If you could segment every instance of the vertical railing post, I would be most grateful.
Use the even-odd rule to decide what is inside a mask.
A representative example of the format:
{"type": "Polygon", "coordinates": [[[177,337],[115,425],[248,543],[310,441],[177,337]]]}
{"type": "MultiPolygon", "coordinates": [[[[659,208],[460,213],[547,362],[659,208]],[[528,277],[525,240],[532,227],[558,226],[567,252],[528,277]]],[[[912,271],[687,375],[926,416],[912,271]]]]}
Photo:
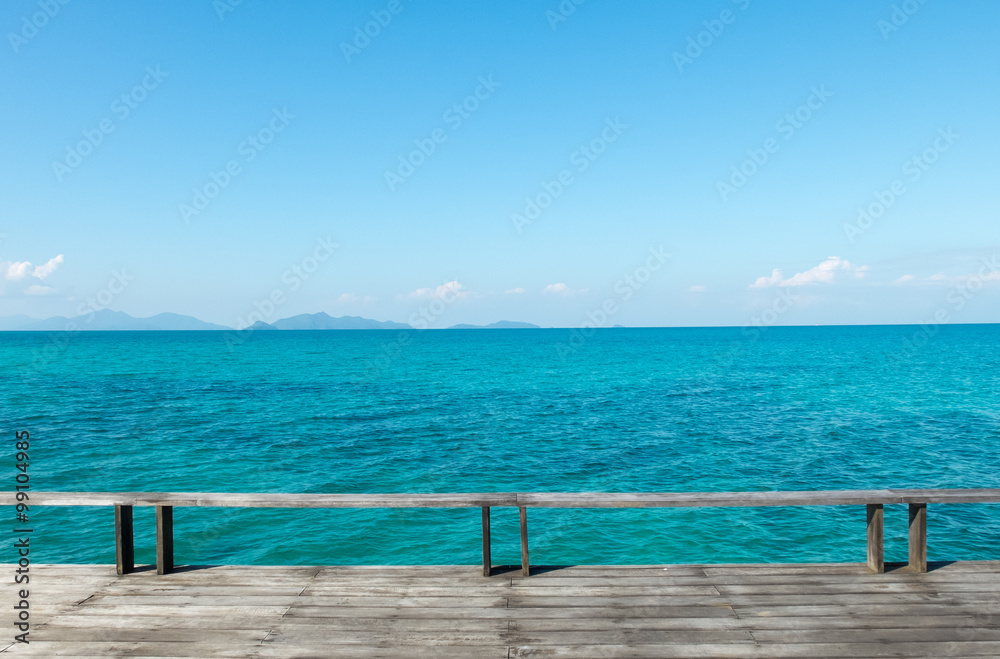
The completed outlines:
{"type": "Polygon", "coordinates": [[[483,560],[483,577],[489,577],[491,573],[491,566],[492,562],[491,557],[490,515],[490,506],[482,506],[482,538],[483,560]]]}
{"type": "Polygon", "coordinates": [[[171,573],[174,567],[173,532],[173,506],[156,506],[156,529],[157,543],[156,548],[157,574],[162,575],[171,573]]]}
{"type": "Polygon", "coordinates": [[[522,574],[526,577],[530,575],[529,562],[528,538],[526,506],[519,507],[520,519],[521,552],[522,562],[522,574]]]}
{"type": "Polygon", "coordinates": [[[867,504],[867,564],[869,569],[876,573],[884,573],[884,504],[867,504]]]}
{"type": "Polygon", "coordinates": [[[927,503],[909,503],[909,567],[916,572],[923,573],[927,572],[927,503]]]}
{"type": "Polygon", "coordinates": [[[115,511],[116,568],[118,576],[134,572],[134,542],[133,519],[133,505],[115,505],[115,511]]]}

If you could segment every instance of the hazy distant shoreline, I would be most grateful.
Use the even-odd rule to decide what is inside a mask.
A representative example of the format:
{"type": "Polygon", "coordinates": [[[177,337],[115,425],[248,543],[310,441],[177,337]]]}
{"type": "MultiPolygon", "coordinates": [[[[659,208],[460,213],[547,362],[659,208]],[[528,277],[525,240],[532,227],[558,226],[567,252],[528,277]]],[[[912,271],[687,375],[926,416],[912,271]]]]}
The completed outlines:
{"type": "MultiPolygon", "coordinates": [[[[296,315],[269,323],[258,321],[248,328],[236,328],[204,321],[192,316],[164,312],[148,318],[137,318],[123,312],[104,309],[90,314],[70,318],[61,316],[44,319],[36,319],[25,316],[17,316],[0,318],[0,331],[242,331],[247,329],[258,330],[416,330],[411,324],[376,320],[355,316],[332,317],[324,312],[296,315]]],[[[541,329],[540,326],[529,323],[503,320],[487,325],[460,324],[440,329],[541,329]]]]}

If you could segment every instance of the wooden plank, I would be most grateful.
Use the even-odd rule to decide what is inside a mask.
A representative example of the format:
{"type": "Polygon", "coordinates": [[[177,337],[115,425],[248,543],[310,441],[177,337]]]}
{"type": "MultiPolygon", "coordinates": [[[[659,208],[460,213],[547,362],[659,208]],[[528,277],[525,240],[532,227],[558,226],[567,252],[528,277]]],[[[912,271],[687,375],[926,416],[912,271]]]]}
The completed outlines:
{"type": "MultiPolygon", "coordinates": [[[[281,620],[308,618],[332,619],[343,618],[375,618],[388,620],[405,619],[445,619],[456,618],[466,620],[514,620],[571,619],[590,617],[613,619],[670,618],[703,618],[722,617],[738,619],[732,608],[720,605],[695,605],[671,604],[658,606],[636,607],[625,610],[612,606],[570,607],[533,607],[525,605],[508,608],[501,606],[486,608],[473,608],[457,605],[450,607],[335,607],[331,606],[313,607],[290,607],[281,620]]],[[[151,610],[157,607],[146,607],[142,609],[133,608],[129,610],[142,611],[144,615],[152,615],[151,610]]],[[[219,615],[213,611],[218,607],[200,607],[205,609],[204,615],[219,615]]],[[[185,609],[181,609],[178,615],[196,615],[185,609]]],[[[106,616],[111,609],[102,606],[102,614],[106,616]]]]}
{"type": "Polygon", "coordinates": [[[909,503],[909,568],[919,573],[927,573],[927,503],[909,503]]]}
{"type": "MultiPolygon", "coordinates": [[[[88,642],[141,642],[170,643],[185,645],[192,641],[192,630],[166,627],[157,628],[143,627],[124,628],[118,627],[101,627],[89,625],[77,627],[59,627],[47,625],[43,629],[32,633],[31,637],[36,634],[46,641],[60,641],[70,644],[81,641],[88,642]]],[[[218,644],[250,646],[262,642],[269,632],[268,626],[261,621],[255,629],[215,629],[203,627],[198,635],[210,637],[212,642],[218,644]]]]}
{"type": "Polygon", "coordinates": [[[849,490],[845,491],[779,491],[710,493],[698,492],[662,493],[517,493],[518,506],[572,508],[634,508],[657,507],[738,507],[860,505],[871,503],[901,503],[901,498],[888,490],[849,490]]]}
{"type": "MultiPolygon", "coordinates": [[[[108,567],[32,565],[39,579],[32,603],[33,640],[30,646],[6,649],[13,654],[74,657],[138,655],[156,657],[325,656],[444,657],[511,656],[554,657],[963,657],[996,657],[1000,648],[1000,561],[946,564],[929,573],[896,570],[875,576],[862,564],[828,564],[721,566],[581,566],[541,571],[535,565],[533,577],[482,578],[480,566],[430,566],[288,567],[224,566],[157,576],[149,569],[116,579],[108,567]]],[[[10,591],[0,591],[0,606],[12,606],[10,591]]]]}
{"type": "Polygon", "coordinates": [[[507,644],[495,644],[491,646],[462,645],[446,646],[395,645],[388,643],[381,646],[365,645],[282,644],[272,643],[244,646],[195,640],[190,643],[162,642],[115,642],[81,640],[76,645],[61,641],[32,640],[30,646],[17,648],[16,655],[51,657],[70,657],[74,659],[89,659],[93,657],[142,657],[146,659],[159,659],[185,657],[204,659],[208,657],[243,659],[250,657],[279,657],[283,659],[290,657],[313,658],[344,657],[360,659],[397,659],[404,657],[415,659],[508,659],[507,644]]]}
{"type": "Polygon", "coordinates": [[[424,646],[386,643],[382,646],[373,646],[368,644],[350,645],[329,645],[317,643],[288,645],[284,644],[265,644],[253,655],[261,658],[274,657],[284,659],[291,657],[327,658],[342,657],[353,659],[399,659],[403,656],[407,659],[509,659],[508,645],[502,643],[486,645],[424,646]]]}
{"type": "Polygon", "coordinates": [[[283,644],[290,648],[296,645],[311,644],[321,644],[333,646],[344,645],[367,645],[371,646],[386,645],[418,647],[443,647],[460,645],[473,646],[497,646],[506,644],[506,630],[496,631],[480,629],[476,630],[419,630],[401,626],[391,630],[365,629],[328,629],[320,625],[292,628],[280,626],[267,637],[267,644],[283,644]]]}
{"type": "MultiPolygon", "coordinates": [[[[642,595],[718,597],[717,587],[705,582],[698,585],[674,586],[617,586],[611,585],[556,588],[548,587],[536,588],[529,585],[504,586],[500,584],[479,588],[467,585],[451,586],[445,580],[444,584],[428,586],[415,585],[403,586],[369,586],[358,582],[353,585],[333,588],[306,586],[298,601],[305,603],[310,598],[364,597],[450,597],[472,595],[479,597],[498,597],[521,596],[529,597],[570,596],[592,597],[642,595]]],[[[850,585],[846,586],[828,586],[824,589],[831,593],[839,593],[860,591],[861,587],[850,585]]],[[[903,584],[891,584],[898,587],[895,591],[872,588],[869,592],[906,592],[913,587],[903,584]]],[[[780,586],[786,589],[793,589],[795,586],[780,586]]],[[[179,589],[171,594],[183,594],[179,589]]],[[[824,592],[816,587],[819,592],[824,592]]]]}
{"type": "Polygon", "coordinates": [[[154,493],[132,492],[32,492],[32,502],[40,506],[150,506],[320,508],[462,507],[511,506],[613,508],[626,507],[712,507],[799,506],[919,503],[1000,503],[1000,488],[972,489],[891,489],[816,491],[694,492],[618,493],[582,492],[569,493],[547,492],[521,493],[310,493],[154,493]]]}
{"type": "Polygon", "coordinates": [[[290,606],[286,605],[258,606],[214,605],[192,606],[168,606],[164,604],[139,604],[89,603],[84,607],[80,607],[75,611],[82,615],[148,616],[160,619],[164,617],[207,617],[236,615],[246,617],[279,618],[288,613],[290,606]]]}
{"type": "Polygon", "coordinates": [[[1000,488],[965,488],[961,489],[892,489],[893,494],[900,497],[903,503],[996,503],[1000,502],[1000,488]]]}
{"type": "Polygon", "coordinates": [[[488,578],[491,574],[491,564],[492,566],[491,551],[490,518],[490,506],[482,506],[482,537],[483,559],[483,576],[488,578]]]}
{"type": "Polygon", "coordinates": [[[173,506],[156,506],[156,529],[157,543],[156,548],[157,574],[163,575],[173,572],[174,564],[173,511],[173,506]]]}
{"type": "MultiPolygon", "coordinates": [[[[773,575],[758,577],[750,575],[742,577],[725,576],[715,577],[629,577],[544,579],[534,569],[535,575],[530,579],[511,579],[514,589],[530,589],[536,592],[553,592],[562,588],[586,587],[599,588],[615,587],[662,588],[693,587],[711,583],[712,587],[731,586],[752,586],[764,588],[801,588],[804,592],[831,587],[854,587],[858,589],[883,590],[906,587],[917,588],[944,588],[957,591],[979,592],[1000,591],[1000,580],[995,576],[988,578],[972,574],[965,578],[948,578],[923,581],[915,578],[917,574],[908,572],[895,572],[891,578],[875,577],[865,568],[861,577],[841,575],[820,575],[798,579],[773,575]]],[[[380,580],[370,585],[380,585],[388,582],[380,580]]],[[[315,588],[325,589],[326,584],[315,588]]],[[[429,583],[426,579],[418,583],[429,583]]]]}
{"type": "MultiPolygon", "coordinates": [[[[868,642],[876,642],[890,644],[904,642],[951,642],[972,640],[969,628],[951,628],[943,627],[923,628],[901,628],[873,629],[866,625],[858,625],[851,629],[808,629],[776,630],[754,630],[754,638],[761,643],[795,644],[799,643],[868,642]]],[[[976,641],[1000,641],[1000,629],[982,629],[975,629],[976,641]]]]}
{"type": "Polygon", "coordinates": [[[884,573],[884,506],[880,503],[867,504],[867,567],[875,573],[884,573]]]}
{"type": "Polygon", "coordinates": [[[142,506],[282,508],[385,508],[408,507],[442,508],[451,507],[513,506],[517,503],[515,494],[495,493],[397,493],[305,494],[283,493],[158,493],[114,492],[110,493],[90,492],[32,492],[32,502],[40,506],[94,506],[117,505],[142,506]]]}
{"type": "Polygon", "coordinates": [[[620,658],[624,659],[709,658],[715,659],[757,657],[764,659],[809,659],[839,657],[863,658],[892,656],[913,658],[922,657],[937,659],[948,657],[955,659],[963,657],[1000,657],[1000,642],[899,643],[888,646],[884,643],[819,643],[750,645],[698,644],[648,645],[633,644],[623,645],[513,646],[508,659],[601,659],[620,658]],[[891,647],[892,655],[886,655],[887,647],[891,647]]]}
{"type": "Polygon", "coordinates": [[[850,616],[859,619],[865,619],[879,617],[891,617],[902,619],[913,617],[932,617],[981,614],[988,613],[979,606],[960,606],[953,601],[916,603],[907,604],[889,603],[867,604],[865,599],[860,599],[852,603],[841,602],[826,604],[812,603],[814,604],[768,605],[760,604],[734,605],[733,610],[743,619],[762,617],[769,619],[784,617],[820,619],[827,616],[836,617],[850,616]]]}
{"type": "Polygon", "coordinates": [[[680,644],[703,645],[711,645],[715,644],[728,646],[755,645],[754,637],[748,629],[695,630],[689,629],[655,630],[643,629],[619,629],[596,631],[575,630],[571,631],[511,632],[504,640],[513,645],[562,646],[585,645],[599,646],[618,645],[626,646],[639,645],[653,645],[662,647],[666,652],[670,646],[680,644]]]}
{"type": "MultiPolygon", "coordinates": [[[[863,563],[805,563],[801,564],[749,564],[705,565],[699,567],[710,575],[768,575],[815,574],[820,571],[826,574],[867,574],[867,566],[863,563]]],[[[928,562],[929,572],[917,578],[930,579],[936,576],[955,575],[968,573],[991,574],[996,575],[1000,574],[1000,561],[992,561],[928,562]]],[[[886,569],[906,567],[906,563],[896,563],[886,562],[886,569]]]]}
{"type": "Polygon", "coordinates": [[[522,576],[526,577],[530,575],[529,560],[528,528],[527,525],[527,510],[525,506],[519,507],[520,529],[521,550],[522,572],[522,576]]]}
{"type": "MultiPolygon", "coordinates": [[[[46,629],[93,627],[133,629],[173,629],[238,630],[259,629],[262,625],[272,629],[277,627],[280,619],[280,628],[285,630],[308,629],[318,627],[328,630],[361,630],[390,632],[395,630],[426,631],[507,631],[509,624],[505,617],[488,620],[458,617],[448,618],[401,618],[391,619],[378,617],[304,618],[254,617],[227,615],[196,617],[183,617],[173,616],[162,619],[108,615],[84,615],[69,613],[61,613],[58,617],[46,622],[46,629]]],[[[962,621],[957,616],[952,619],[962,621]]]]}
{"type": "MultiPolygon", "coordinates": [[[[610,595],[591,598],[578,594],[562,596],[557,594],[539,596],[518,593],[507,598],[507,604],[510,608],[521,607],[541,608],[546,607],[572,607],[583,609],[590,607],[617,607],[623,609],[672,606],[790,607],[795,606],[812,606],[819,602],[826,604],[849,606],[862,603],[877,605],[932,605],[941,603],[940,597],[934,592],[928,591],[923,593],[836,593],[820,595],[808,594],[774,594],[760,593],[705,596],[641,595],[626,594],[619,596],[610,595]]],[[[379,598],[354,598],[359,606],[376,602],[379,598]]],[[[426,598],[446,607],[448,598],[426,598]]],[[[387,606],[392,598],[385,598],[387,606]]]]}
{"type": "Polygon", "coordinates": [[[129,505],[115,505],[116,570],[118,575],[125,575],[133,572],[135,567],[134,562],[133,506],[129,505]]]}
{"type": "Polygon", "coordinates": [[[752,620],[725,617],[703,618],[680,617],[644,618],[630,618],[596,617],[583,615],[572,618],[541,619],[531,618],[510,620],[510,631],[538,632],[553,631],[590,631],[642,629],[647,630],[711,630],[734,629],[769,630],[850,630],[862,628],[875,629],[973,629],[982,627],[983,619],[974,615],[920,616],[868,616],[863,621],[854,616],[792,617],[757,617],[752,620]]]}

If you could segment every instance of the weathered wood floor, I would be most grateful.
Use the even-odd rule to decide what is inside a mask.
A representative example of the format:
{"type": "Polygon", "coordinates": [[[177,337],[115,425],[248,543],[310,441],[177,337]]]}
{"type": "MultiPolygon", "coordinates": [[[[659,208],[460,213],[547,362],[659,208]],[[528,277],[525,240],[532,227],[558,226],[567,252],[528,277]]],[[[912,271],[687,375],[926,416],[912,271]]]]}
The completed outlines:
{"type": "Polygon", "coordinates": [[[879,576],[853,564],[537,568],[531,577],[521,578],[519,566],[484,579],[478,567],[243,567],[182,568],[163,577],[147,570],[117,578],[113,566],[31,566],[31,644],[11,644],[15,586],[8,582],[0,595],[3,617],[1,650],[12,655],[84,657],[131,656],[162,657],[481,657],[504,659],[519,657],[965,657],[1000,657],[1000,562],[937,564],[925,575],[897,568],[879,576]]]}

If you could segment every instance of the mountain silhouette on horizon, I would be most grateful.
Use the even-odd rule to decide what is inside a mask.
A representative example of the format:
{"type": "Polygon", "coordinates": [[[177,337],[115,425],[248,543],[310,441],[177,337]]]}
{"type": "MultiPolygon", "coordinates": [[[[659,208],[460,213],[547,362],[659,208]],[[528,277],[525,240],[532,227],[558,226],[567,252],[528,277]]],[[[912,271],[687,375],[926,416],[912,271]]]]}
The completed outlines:
{"type": "MultiPolygon", "coordinates": [[[[227,331],[235,328],[204,321],[192,316],[173,313],[162,313],[146,318],[138,318],[121,311],[104,309],[74,317],[57,316],[45,319],[32,318],[23,314],[0,318],[0,331],[227,331]]],[[[357,316],[334,317],[324,312],[296,315],[271,322],[259,320],[246,329],[255,330],[415,330],[410,324],[390,321],[380,321],[357,316]]],[[[457,324],[445,329],[536,329],[540,326],[529,323],[512,321],[499,321],[488,325],[457,324]]]]}

